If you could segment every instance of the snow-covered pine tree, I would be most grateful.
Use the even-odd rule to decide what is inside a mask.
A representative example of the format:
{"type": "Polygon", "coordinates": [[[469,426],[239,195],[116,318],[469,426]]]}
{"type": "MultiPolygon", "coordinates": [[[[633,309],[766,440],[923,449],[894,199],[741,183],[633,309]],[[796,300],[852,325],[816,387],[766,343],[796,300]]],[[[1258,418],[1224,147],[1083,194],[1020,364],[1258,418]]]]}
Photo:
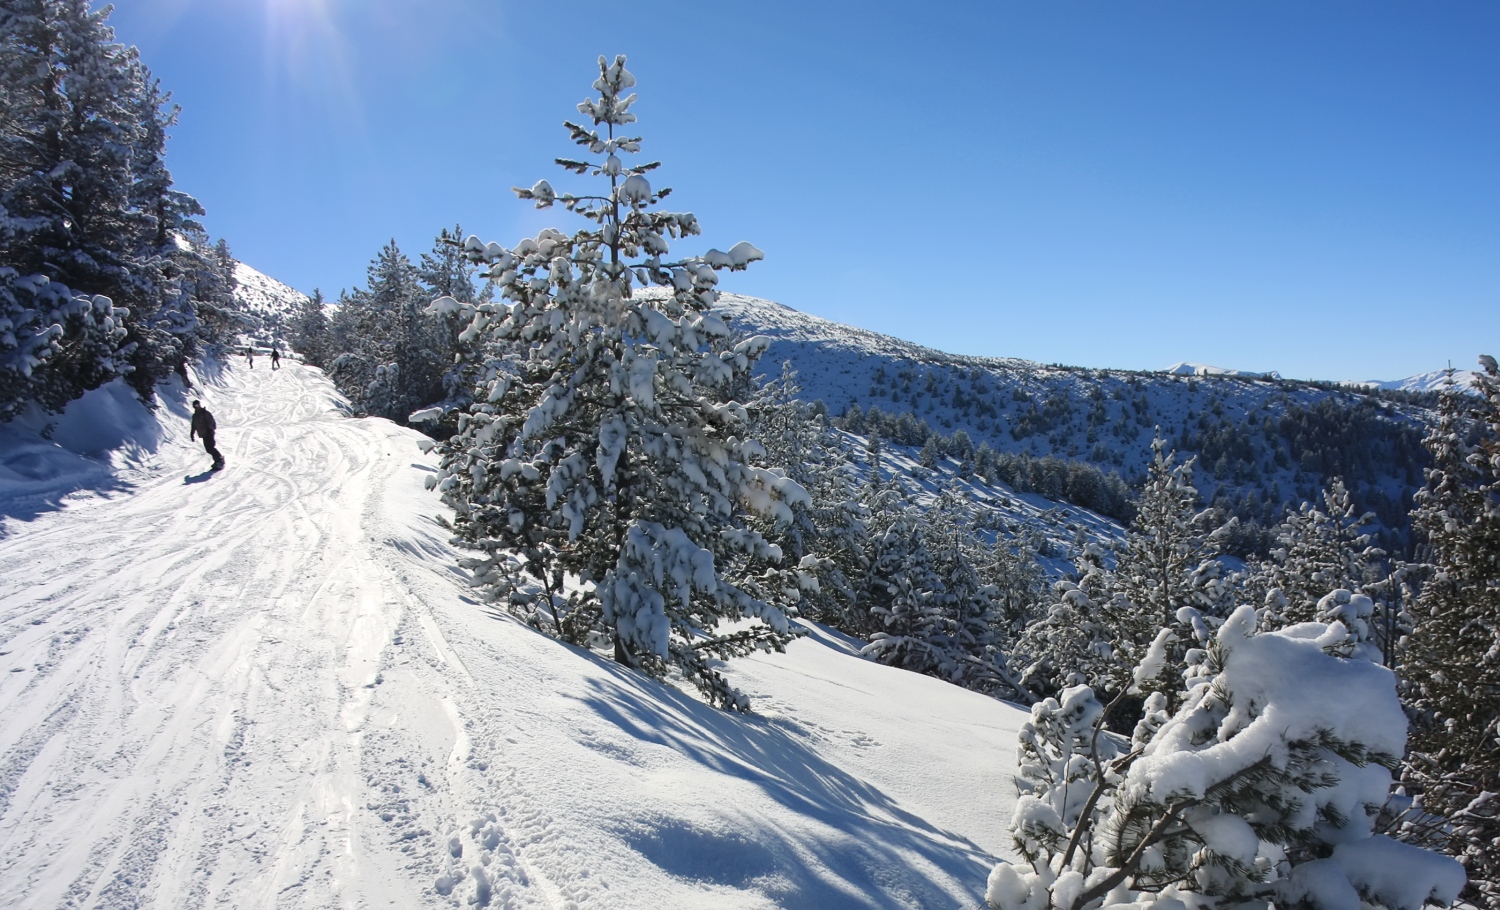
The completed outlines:
{"type": "Polygon", "coordinates": [[[854,492],[854,469],[844,449],[837,440],[825,414],[801,399],[797,374],[788,361],[778,376],[768,379],[748,403],[753,437],[763,446],[764,454],[756,463],[781,469],[808,493],[808,504],[791,503],[792,521],[768,531],[784,551],[784,558],[816,576],[818,584],[799,599],[800,614],[859,635],[853,628],[853,610],[857,597],[857,583],[868,567],[868,512],[854,492]]]}
{"type": "Polygon", "coordinates": [[[1413,514],[1413,525],[1426,539],[1432,571],[1414,606],[1415,626],[1400,657],[1413,733],[1402,779],[1418,803],[1405,818],[1405,837],[1437,846],[1464,863],[1470,877],[1466,897],[1478,905],[1500,906],[1500,376],[1495,359],[1486,355],[1476,376],[1477,400],[1449,382],[1442,395],[1439,420],[1424,441],[1433,458],[1413,514]]]}
{"type": "Polygon", "coordinates": [[[227,271],[216,261],[200,223],[194,219],[205,212],[196,199],[173,188],[173,180],[165,165],[167,131],[176,123],[179,111],[151,74],[132,54],[130,60],[131,89],[129,99],[136,127],[130,155],[131,185],[125,221],[134,244],[128,255],[123,301],[131,307],[127,344],[131,345],[129,382],[143,399],[150,399],[157,384],[174,372],[186,377],[186,361],[199,356],[203,345],[220,339],[218,320],[234,307],[232,265],[227,271]]]}
{"type": "Polygon", "coordinates": [[[236,262],[225,240],[213,241],[202,231],[185,229],[180,238],[186,241],[170,258],[175,272],[170,278],[169,286],[175,297],[174,310],[186,317],[190,305],[193,329],[190,334],[180,334],[184,348],[184,357],[189,359],[199,354],[207,347],[232,343],[250,317],[235,298],[238,281],[235,275],[236,262]]]}
{"type": "Polygon", "coordinates": [[[197,228],[191,217],[201,211],[192,198],[173,189],[163,161],[166,134],[176,112],[133,49],[118,44],[106,23],[108,8],[94,12],[88,0],[12,0],[0,6],[0,230],[0,269],[9,270],[3,305],[15,327],[12,374],[0,380],[5,390],[0,412],[13,414],[29,400],[54,410],[102,383],[125,374],[143,397],[150,399],[154,383],[181,364],[196,342],[200,327],[190,281],[182,281],[193,254],[182,245],[182,235],[197,228]]]}
{"type": "Polygon", "coordinates": [[[1342,588],[1357,591],[1366,583],[1377,581],[1377,561],[1386,554],[1372,545],[1366,526],[1375,519],[1374,513],[1358,513],[1343,480],[1336,477],[1323,494],[1321,508],[1308,502],[1288,516],[1275,531],[1275,543],[1269,557],[1253,568],[1249,594],[1258,602],[1267,604],[1261,619],[1267,629],[1317,619],[1317,603],[1328,590],[1342,588]]]}
{"type": "Polygon", "coordinates": [[[444,228],[434,240],[433,248],[428,252],[421,254],[417,267],[417,274],[424,288],[434,298],[449,297],[460,303],[475,303],[481,297],[474,280],[476,266],[463,251],[463,234],[461,225],[455,225],[452,230],[444,228]]]}
{"type": "Polygon", "coordinates": [[[367,287],[350,292],[332,320],[332,335],[340,352],[328,366],[329,376],[360,412],[405,423],[412,412],[443,399],[442,379],[451,366],[452,354],[446,343],[443,317],[426,312],[430,298],[424,290],[417,269],[392,239],[379,253],[367,270],[367,287]]]}
{"type": "MultiPolygon", "coordinates": [[[[642,142],[621,129],[634,122],[634,77],[620,58],[599,61],[598,95],[579,104],[587,124],[565,124],[586,159],[558,159],[563,168],[603,184],[592,194],[557,193],[546,180],[516,193],[543,209],[559,203],[588,222],[572,236],[550,228],[510,249],[470,237],[464,246],[495,286],[497,302],[477,304],[465,336],[481,363],[473,404],[457,417],[455,435],[440,446],[442,468],[436,484],[454,510],[457,539],[485,554],[468,564],[498,582],[513,558],[541,594],[526,608],[534,624],[575,642],[611,646],[616,659],[659,677],[678,671],[716,704],[746,710],[748,706],[712,662],[759,649],[781,649],[793,633],[780,606],[748,592],[784,589],[802,581],[795,567],[781,568],[782,552],[751,526],[756,516],[784,523],[807,493],[783,474],[751,465],[761,446],[747,438],[748,413],[729,393],[742,385],[765,339],[731,340],[729,326],[713,311],[719,270],[741,270],[762,254],[747,242],[698,256],[669,259],[669,240],[700,233],[695,216],[656,208],[669,190],[652,188],[648,175],[658,164],[626,164],[642,142]]],[[[447,298],[432,304],[439,311],[465,307],[447,298]]]]}
{"type": "Polygon", "coordinates": [[[875,510],[872,530],[871,565],[860,603],[875,629],[861,655],[885,664],[920,673],[938,675],[952,657],[952,642],[949,624],[949,594],[944,577],[940,576],[924,513],[908,503],[890,501],[895,497],[892,490],[881,509],[875,510]]]}
{"type": "MultiPolygon", "coordinates": [[[[1111,672],[1097,680],[1111,697],[1129,685],[1133,666],[1139,663],[1164,629],[1176,629],[1176,638],[1170,647],[1172,663],[1177,663],[1194,638],[1192,619],[1222,614],[1226,584],[1217,556],[1211,510],[1199,510],[1199,495],[1193,484],[1193,458],[1179,464],[1160,434],[1152,442],[1153,458],[1113,575],[1112,596],[1099,604],[1109,640],[1116,652],[1111,672]]],[[[1176,709],[1176,680],[1164,680],[1143,686],[1145,692],[1160,691],[1166,695],[1170,707],[1176,709]]]]}
{"type": "Polygon", "coordinates": [[[1103,563],[1104,553],[1095,545],[1079,556],[1076,580],[1063,579],[1054,583],[1050,599],[1039,599],[1027,612],[1033,616],[1011,651],[1020,681],[1033,698],[1060,696],[1063,690],[1110,676],[1117,657],[1100,605],[1114,597],[1109,590],[1113,582],[1103,563]]]}
{"type": "Polygon", "coordinates": [[[120,374],[126,366],[119,356],[119,346],[125,336],[122,313],[107,297],[78,295],[60,283],[49,281],[43,274],[21,275],[10,267],[0,267],[0,422],[15,417],[31,402],[58,412],[70,401],[120,374]]]}
{"type": "MultiPolygon", "coordinates": [[[[475,284],[476,266],[464,252],[462,226],[456,224],[453,229],[442,229],[434,242],[432,250],[421,255],[416,269],[427,301],[448,298],[461,306],[489,299],[491,289],[487,286],[481,291],[475,284]]],[[[467,323],[460,306],[441,312],[424,313],[432,322],[432,349],[434,360],[442,364],[441,386],[444,394],[442,401],[451,407],[467,404],[476,380],[471,371],[476,359],[463,357],[459,352],[464,343],[460,340],[467,323]]]]}
{"type": "Polygon", "coordinates": [[[1014,645],[1024,631],[1035,606],[1048,592],[1047,576],[1037,560],[1036,552],[1023,534],[1010,538],[997,531],[981,573],[995,588],[994,603],[999,631],[1009,646],[1014,645]]]}
{"type": "Polygon", "coordinates": [[[870,564],[857,604],[870,642],[861,651],[864,656],[892,666],[931,675],[971,689],[1003,697],[1029,700],[1030,696],[1013,673],[995,600],[998,590],[979,570],[989,553],[977,533],[971,507],[960,489],[953,487],[942,490],[935,505],[921,507],[901,499],[896,489],[883,486],[869,489],[875,504],[871,509],[870,564]]]}
{"type": "Polygon", "coordinates": [[[313,294],[299,303],[292,315],[288,325],[289,343],[307,364],[320,368],[328,367],[332,343],[330,322],[327,314],[326,303],[320,289],[315,288],[313,294]]]}
{"type": "Polygon", "coordinates": [[[1012,669],[1008,651],[1012,642],[998,603],[999,588],[983,571],[992,554],[979,534],[974,509],[962,487],[951,483],[942,490],[935,508],[928,512],[933,554],[939,576],[943,579],[944,637],[947,648],[946,660],[937,669],[941,678],[970,689],[1005,698],[1030,701],[1030,694],[1022,687],[1012,669]]]}
{"type": "Polygon", "coordinates": [[[0,203],[13,221],[17,242],[4,248],[5,263],[23,274],[43,274],[68,286],[121,299],[128,274],[125,263],[134,243],[130,226],[132,194],[131,151],[137,139],[137,112],[131,102],[139,65],[131,51],[115,43],[104,11],[93,12],[87,0],[19,0],[0,9],[7,87],[0,203]]]}
{"type": "Polygon", "coordinates": [[[10,397],[18,394],[54,410],[128,368],[119,346],[124,337],[126,309],[117,305],[125,272],[122,261],[131,244],[124,221],[130,192],[129,145],[134,126],[128,100],[130,62],[104,25],[105,12],[92,13],[84,0],[20,0],[0,6],[0,80],[4,85],[4,114],[0,121],[0,265],[9,271],[3,304],[22,333],[11,361],[20,369],[6,378],[6,411],[13,414],[26,403],[10,397]]]}
{"type": "Polygon", "coordinates": [[[1391,790],[1391,775],[1405,744],[1406,722],[1390,671],[1375,664],[1330,653],[1351,650],[1349,632],[1341,623],[1311,623],[1275,632],[1258,632],[1255,608],[1244,605],[1219,627],[1180,710],[1172,715],[1161,692],[1149,695],[1128,747],[1102,730],[1106,712],[1087,687],[1071,688],[1036,705],[1020,736],[1020,797],[1013,813],[1012,834],[1026,865],[999,863],[989,878],[986,901],[991,910],[1185,910],[1245,910],[1270,908],[1419,910],[1453,903],[1464,883],[1463,870],[1454,860],[1374,833],[1375,821],[1391,790]]]}

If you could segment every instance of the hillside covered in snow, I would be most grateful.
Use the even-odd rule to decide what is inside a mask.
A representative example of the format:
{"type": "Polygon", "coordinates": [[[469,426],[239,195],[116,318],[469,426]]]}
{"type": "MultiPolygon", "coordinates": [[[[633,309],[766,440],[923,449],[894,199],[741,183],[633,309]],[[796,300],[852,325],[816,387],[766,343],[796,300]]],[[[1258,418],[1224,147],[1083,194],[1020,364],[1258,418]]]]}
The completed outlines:
{"type": "Polygon", "coordinates": [[[1016,731],[1025,714],[1003,702],[856,657],[857,643],[810,624],[787,652],[738,661],[729,670],[756,713],[734,716],[488,610],[473,598],[423,480],[434,470],[417,433],[378,419],[352,419],[322,373],[289,361],[278,371],[224,367],[196,375],[197,388],[165,387],[154,414],[108,386],[75,403],[44,438],[35,428],[11,424],[0,443],[0,579],[0,888],[4,907],[425,907],[796,908],[977,906],[993,859],[1007,855],[1016,731]],[[196,395],[216,414],[228,468],[217,474],[187,432],[188,399],[196,395]],[[127,430],[113,441],[86,432],[100,413],[127,430]],[[69,469],[86,473],[69,487],[50,485],[69,469]]]}
{"type": "Polygon", "coordinates": [[[308,300],[307,296],[243,263],[237,261],[234,266],[235,300],[243,310],[261,320],[266,327],[273,329],[288,320],[296,310],[308,300]]]}
{"type": "MultiPolygon", "coordinates": [[[[1137,484],[1149,459],[1151,438],[1159,431],[1180,454],[1198,456],[1196,483],[1205,501],[1268,528],[1303,501],[1314,500],[1335,476],[1344,479],[1360,508],[1374,511],[1388,531],[1387,542],[1399,549],[1406,539],[1406,516],[1426,458],[1419,442],[1434,417],[1435,396],[1421,392],[1293,381],[1275,376],[1184,364],[1157,373],[1047,365],[1021,360],[950,355],[887,336],[821,319],[770,301],[724,293],[719,306],[739,332],[771,339],[759,367],[765,375],[779,372],[784,361],[796,368],[805,399],[823,401],[834,416],[878,410],[887,418],[912,415],[894,442],[917,450],[930,434],[950,438],[961,429],[975,446],[984,443],[996,451],[1087,463],[1137,484]]],[[[1035,490],[1053,499],[1065,499],[1064,489],[1035,490]]]]}

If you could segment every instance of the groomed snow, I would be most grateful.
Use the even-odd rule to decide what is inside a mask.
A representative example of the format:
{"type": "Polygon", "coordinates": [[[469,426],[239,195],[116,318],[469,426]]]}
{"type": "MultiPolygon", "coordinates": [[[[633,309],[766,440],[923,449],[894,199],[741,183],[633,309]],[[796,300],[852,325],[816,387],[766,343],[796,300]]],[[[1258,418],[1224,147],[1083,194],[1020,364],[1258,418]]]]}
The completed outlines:
{"type": "MultiPolygon", "coordinates": [[[[856,644],[818,628],[784,654],[745,661],[732,672],[758,713],[735,717],[483,609],[462,581],[423,480],[434,468],[416,433],[377,419],[348,419],[323,374],[287,360],[281,370],[228,368],[195,393],[216,413],[227,469],[210,476],[206,454],[186,438],[185,393],[175,392],[160,410],[159,440],[129,458],[93,459],[91,490],[48,501],[0,497],[0,906],[4,907],[600,907],[617,908],[922,907],[978,905],[992,861],[1007,852],[1018,709],[942,683],[859,660],[856,644]]],[[[19,428],[3,446],[45,445],[19,428]]]]}

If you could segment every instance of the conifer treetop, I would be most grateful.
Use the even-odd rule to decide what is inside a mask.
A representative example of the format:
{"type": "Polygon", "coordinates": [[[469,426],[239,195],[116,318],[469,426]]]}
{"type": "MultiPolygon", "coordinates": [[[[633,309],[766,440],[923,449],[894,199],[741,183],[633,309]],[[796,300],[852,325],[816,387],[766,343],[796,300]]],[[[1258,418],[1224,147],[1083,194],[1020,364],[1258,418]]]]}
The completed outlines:
{"type": "Polygon", "coordinates": [[[739,271],[765,256],[756,246],[742,240],[725,252],[713,248],[700,256],[669,260],[670,240],[701,234],[697,219],[691,212],[666,212],[653,209],[672,192],[670,188],[653,188],[646,175],[660,166],[658,161],[628,165],[622,157],[640,153],[641,137],[616,135],[616,128],[636,121],[630,109],[637,96],[620,94],[635,85],[635,78],[626,68],[623,54],[610,63],[599,57],[600,77],[593,83],[600,96],[580,102],[577,109],[592,120],[592,127],[565,120],[572,141],[589,153],[582,158],[557,158],[556,163],[573,174],[608,178],[608,193],[558,193],[547,180],[539,180],[531,188],[513,188],[518,197],[546,209],[558,203],[597,224],[597,229],[579,232],[570,238],[552,229],[521,241],[512,250],[470,235],[463,247],[473,262],[489,266],[487,276],[499,285],[511,285],[516,274],[545,267],[563,274],[574,268],[596,270],[608,279],[607,284],[593,283],[589,294],[630,298],[634,287],[656,286],[671,290],[672,300],[665,308],[671,315],[709,309],[717,301],[717,271],[739,271]]]}

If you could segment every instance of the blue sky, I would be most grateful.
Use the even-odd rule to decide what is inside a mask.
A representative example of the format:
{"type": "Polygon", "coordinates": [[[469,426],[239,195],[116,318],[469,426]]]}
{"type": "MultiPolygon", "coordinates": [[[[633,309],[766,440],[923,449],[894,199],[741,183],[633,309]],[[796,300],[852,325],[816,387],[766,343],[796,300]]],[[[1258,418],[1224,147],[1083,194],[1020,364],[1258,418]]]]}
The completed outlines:
{"type": "Polygon", "coordinates": [[[696,212],[706,233],[674,248],[689,253],[750,239],[767,258],[723,287],[949,351],[1102,367],[1162,369],[1181,359],[1311,378],[1395,378],[1500,352],[1500,5],[1492,2],[1124,2],[844,3],[508,2],[504,0],[123,0],[110,20],[185,108],[168,150],[175,181],[208,208],[207,226],[249,264],[305,291],[356,286],[378,248],[390,238],[415,257],[445,225],[509,245],[543,227],[576,228],[562,212],[535,212],[508,191],[544,177],[565,185],[551,159],[572,151],[560,123],[588,92],[598,54],[626,53],[639,82],[639,131],[677,207],[696,212]]]}

